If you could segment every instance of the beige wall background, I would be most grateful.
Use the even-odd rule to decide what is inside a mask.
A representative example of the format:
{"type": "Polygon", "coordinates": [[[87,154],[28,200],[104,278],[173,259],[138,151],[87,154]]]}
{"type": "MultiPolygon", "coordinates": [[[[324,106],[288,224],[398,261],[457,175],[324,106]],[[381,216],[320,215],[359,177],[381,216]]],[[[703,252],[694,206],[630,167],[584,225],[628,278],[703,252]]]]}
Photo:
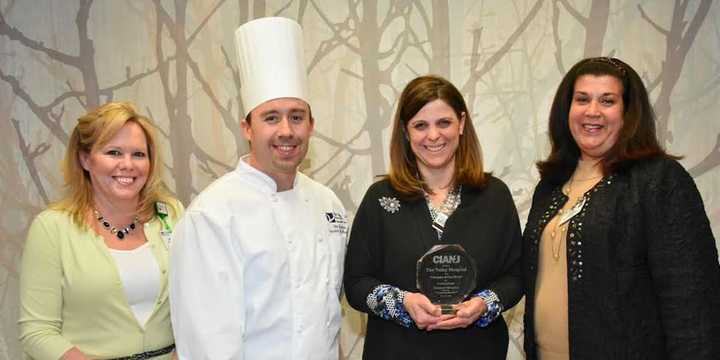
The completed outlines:
{"type": "MultiPolygon", "coordinates": [[[[659,137],[672,153],[685,155],[682,163],[696,179],[717,240],[720,227],[720,4],[711,0],[660,1],[642,0],[506,0],[481,1],[443,0],[363,1],[279,0],[275,1],[225,0],[187,1],[0,0],[0,270],[0,359],[21,359],[16,322],[18,314],[18,267],[27,227],[34,215],[59,196],[62,182],[58,166],[77,116],[108,100],[131,100],[158,123],[169,186],[186,205],[211,181],[234,167],[247,148],[237,125],[242,112],[233,35],[234,28],[252,18],[275,15],[297,19],[303,26],[313,111],[317,121],[309,155],[303,166],[306,173],[334,189],[352,214],[375,175],[387,172],[390,121],[397,96],[409,79],[430,72],[450,78],[466,96],[483,147],[486,166],[509,185],[524,223],[537,174],[532,164],[547,155],[546,123],[550,100],[565,70],[585,56],[616,55],[635,67],[645,80],[657,112],[659,137]]],[[[342,340],[343,359],[360,359],[364,327],[363,316],[346,306],[342,340]]],[[[522,359],[521,340],[522,305],[505,314],[511,325],[510,359],[522,359]]]]}

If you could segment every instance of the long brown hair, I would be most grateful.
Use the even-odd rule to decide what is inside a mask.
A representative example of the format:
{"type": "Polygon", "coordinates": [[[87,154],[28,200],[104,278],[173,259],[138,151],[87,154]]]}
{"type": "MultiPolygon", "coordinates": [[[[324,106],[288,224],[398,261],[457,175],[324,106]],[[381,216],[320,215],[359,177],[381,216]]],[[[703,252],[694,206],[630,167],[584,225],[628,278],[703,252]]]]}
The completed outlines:
{"type": "Polygon", "coordinates": [[[461,185],[479,188],[484,186],[486,182],[486,176],[484,172],[480,145],[464,99],[456,87],[446,79],[433,75],[426,75],[414,79],[405,87],[400,97],[394,117],[390,148],[390,158],[391,166],[388,178],[393,188],[403,197],[412,198],[422,196],[423,192],[428,190],[424,181],[418,171],[417,160],[406,135],[408,122],[428,103],[438,99],[442,100],[452,108],[458,119],[465,115],[464,132],[460,137],[455,156],[454,169],[454,183],[461,185]]]}
{"type": "Polygon", "coordinates": [[[148,118],[138,113],[134,105],[128,102],[110,102],[80,117],[71,135],[62,165],[64,180],[65,195],[63,199],[51,205],[52,208],[69,212],[77,225],[88,226],[86,216],[93,207],[93,187],[89,173],[82,166],[80,160],[81,152],[88,153],[108,143],[127,122],[134,122],[140,126],[146,137],[150,167],[146,183],[140,192],[140,201],[138,207],[138,217],[143,221],[149,220],[155,213],[155,203],[159,201],[166,202],[177,215],[176,202],[168,193],[162,178],[162,164],[159,153],[152,121],[148,118]]]}
{"type": "Polygon", "coordinates": [[[613,76],[621,82],[623,91],[622,98],[624,106],[623,123],[616,144],[610,149],[601,162],[604,174],[608,174],[630,165],[635,161],[657,157],[666,157],[677,158],[666,153],[657,140],[655,126],[655,115],[649,100],[647,91],[640,77],[632,67],[617,58],[595,57],[581,60],[569,70],[562,80],[556,92],[549,115],[549,134],[551,145],[551,152],[547,159],[536,163],[541,177],[558,183],[566,181],[574,170],[581,155],[580,150],[569,129],[569,115],[575,84],[578,78],[584,75],[605,76],[613,76]]]}

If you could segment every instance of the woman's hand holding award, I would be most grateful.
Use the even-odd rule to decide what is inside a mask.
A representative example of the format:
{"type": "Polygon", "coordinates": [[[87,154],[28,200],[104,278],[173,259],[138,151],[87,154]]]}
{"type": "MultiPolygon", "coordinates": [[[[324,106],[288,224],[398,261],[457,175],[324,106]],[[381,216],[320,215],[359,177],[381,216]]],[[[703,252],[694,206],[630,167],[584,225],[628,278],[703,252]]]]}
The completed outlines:
{"type": "Polygon", "coordinates": [[[477,272],[474,261],[461,245],[454,244],[435,245],[417,261],[417,288],[434,304],[440,305],[442,314],[456,314],[454,306],[462,302],[476,286],[476,278],[477,272]]]}

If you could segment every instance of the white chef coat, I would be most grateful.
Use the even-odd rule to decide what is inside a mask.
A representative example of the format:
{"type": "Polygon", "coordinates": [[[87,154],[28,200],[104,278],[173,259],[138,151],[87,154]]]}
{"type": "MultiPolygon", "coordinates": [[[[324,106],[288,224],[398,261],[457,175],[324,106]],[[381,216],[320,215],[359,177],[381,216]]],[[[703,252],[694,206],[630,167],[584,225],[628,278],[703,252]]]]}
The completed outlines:
{"type": "Polygon", "coordinates": [[[235,170],[215,181],[196,198],[174,230],[174,241],[171,251],[170,300],[173,328],[180,359],[242,360],[265,359],[338,359],[338,338],[341,320],[339,299],[348,226],[345,211],[337,196],[328,188],[298,172],[292,190],[278,192],[273,179],[247,164],[243,157],[235,170]]]}

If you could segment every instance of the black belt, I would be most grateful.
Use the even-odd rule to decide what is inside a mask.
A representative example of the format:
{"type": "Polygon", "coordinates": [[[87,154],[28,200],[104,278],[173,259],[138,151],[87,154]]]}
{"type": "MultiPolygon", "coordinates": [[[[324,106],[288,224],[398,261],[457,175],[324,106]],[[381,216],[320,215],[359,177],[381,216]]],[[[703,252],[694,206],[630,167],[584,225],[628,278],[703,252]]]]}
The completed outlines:
{"type": "Polygon", "coordinates": [[[158,356],[170,353],[175,349],[175,343],[168,346],[160,349],[139,353],[124,357],[109,359],[112,360],[140,360],[149,359],[158,356]]]}

